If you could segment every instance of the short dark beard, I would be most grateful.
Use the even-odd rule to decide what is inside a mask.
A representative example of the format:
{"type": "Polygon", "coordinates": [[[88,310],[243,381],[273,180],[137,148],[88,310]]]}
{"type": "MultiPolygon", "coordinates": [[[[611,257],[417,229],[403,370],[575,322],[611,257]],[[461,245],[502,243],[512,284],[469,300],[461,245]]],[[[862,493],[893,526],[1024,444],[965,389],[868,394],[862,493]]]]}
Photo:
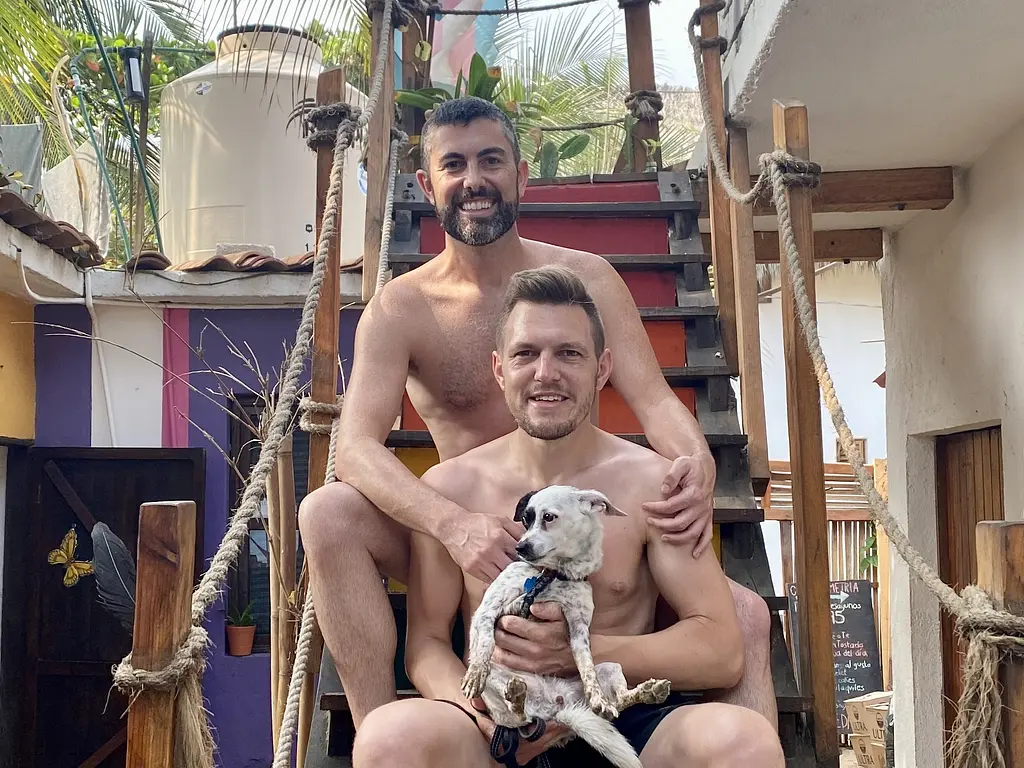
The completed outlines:
{"type": "Polygon", "coordinates": [[[518,215],[518,197],[514,203],[505,202],[498,192],[481,195],[469,195],[465,194],[457,196],[445,208],[435,208],[438,219],[446,233],[455,239],[468,245],[477,247],[489,245],[503,236],[515,225],[518,215]],[[491,216],[485,219],[462,219],[459,207],[463,202],[474,199],[489,199],[494,201],[493,212],[491,216]]]}

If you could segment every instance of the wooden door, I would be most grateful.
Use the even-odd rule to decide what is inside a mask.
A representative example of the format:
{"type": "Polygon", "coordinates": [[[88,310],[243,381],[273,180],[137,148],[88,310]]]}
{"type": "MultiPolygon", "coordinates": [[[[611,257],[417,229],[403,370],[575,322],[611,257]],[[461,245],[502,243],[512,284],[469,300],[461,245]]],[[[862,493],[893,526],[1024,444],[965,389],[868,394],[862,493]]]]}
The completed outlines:
{"type": "Polygon", "coordinates": [[[97,601],[95,584],[87,566],[75,566],[82,573],[76,581],[61,555],[51,557],[51,552],[62,551],[77,563],[90,563],[94,554],[91,532],[97,521],[105,523],[136,558],[139,506],[146,501],[193,500],[197,503],[197,575],[202,566],[202,508],[205,480],[204,450],[198,449],[42,449],[30,451],[28,467],[30,530],[25,628],[25,686],[23,696],[22,765],[43,768],[114,768],[125,764],[126,699],[111,686],[111,668],[131,650],[131,633],[97,601]]]}
{"type": "MultiPolygon", "coordinates": [[[[977,581],[976,524],[982,520],[1004,520],[1001,433],[999,426],[937,437],[936,446],[937,494],[937,526],[939,573],[942,580],[958,590],[977,581]]],[[[954,634],[954,623],[944,610],[941,617],[945,711],[945,726],[948,734],[955,720],[956,706],[963,688],[962,670],[964,649],[954,634]]]]}

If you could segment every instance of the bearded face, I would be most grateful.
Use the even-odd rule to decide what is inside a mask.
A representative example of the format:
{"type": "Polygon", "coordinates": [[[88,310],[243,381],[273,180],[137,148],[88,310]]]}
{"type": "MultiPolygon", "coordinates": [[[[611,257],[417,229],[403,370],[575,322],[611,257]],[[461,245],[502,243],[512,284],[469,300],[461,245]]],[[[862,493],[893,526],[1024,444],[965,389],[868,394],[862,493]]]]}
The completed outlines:
{"type": "Polygon", "coordinates": [[[456,192],[444,207],[435,205],[438,220],[445,231],[453,238],[468,245],[477,247],[491,244],[511,230],[517,220],[519,204],[518,193],[513,202],[505,201],[497,189],[487,186],[475,190],[461,189],[456,192]]]}

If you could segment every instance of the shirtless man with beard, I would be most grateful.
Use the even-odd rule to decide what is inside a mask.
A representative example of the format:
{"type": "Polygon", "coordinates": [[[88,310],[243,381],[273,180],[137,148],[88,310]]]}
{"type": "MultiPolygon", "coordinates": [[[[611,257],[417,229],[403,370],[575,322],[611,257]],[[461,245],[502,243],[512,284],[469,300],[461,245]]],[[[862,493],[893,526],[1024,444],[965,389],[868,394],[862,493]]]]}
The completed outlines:
{"type": "MultiPolygon", "coordinates": [[[[661,482],[651,487],[643,501],[652,526],[670,542],[702,556],[711,543],[715,463],[699,424],[666,383],[628,288],[613,267],[601,256],[520,238],[516,225],[519,201],[527,186],[528,170],[511,123],[493,104],[471,97],[445,102],[435,109],[422,131],[423,167],[416,176],[446,232],[446,248],[428,263],[387,283],[368,303],[359,322],[339,432],[336,481],[317,489],[302,501],[298,517],[321,629],[338,671],[357,730],[368,712],[397,698],[393,667],[397,641],[395,622],[381,574],[408,584],[410,532],[425,533],[440,542],[456,564],[476,579],[489,583],[513,558],[518,526],[495,516],[473,514],[417,478],[384,444],[401,409],[404,390],[428,427],[442,462],[517,429],[490,367],[496,323],[511,274],[551,264],[565,265],[583,280],[606,322],[608,346],[617,360],[609,381],[637,416],[653,449],[667,459],[661,482]]],[[[729,701],[754,709],[776,723],[775,699],[769,664],[769,612],[762,598],[730,581],[744,642],[745,662],[740,682],[727,693],[729,701]]]]}
{"type": "MultiPolygon", "coordinates": [[[[601,491],[626,517],[604,517],[602,567],[589,578],[595,599],[590,641],[595,662],[619,662],[631,687],[651,678],[669,680],[674,691],[663,705],[636,705],[623,711],[614,723],[635,748],[645,768],[784,768],[784,757],[776,732],[763,716],[744,707],[717,702],[702,692],[735,686],[743,667],[742,643],[728,584],[712,549],[694,558],[691,547],[665,542],[642,505],[658,489],[671,463],[653,451],[598,429],[589,418],[595,398],[613,370],[613,354],[606,348],[600,315],[579,279],[562,267],[546,267],[513,275],[498,325],[492,371],[519,429],[435,466],[424,474],[423,482],[472,513],[502,521],[511,520],[520,497],[553,484],[601,491]],[[656,604],[660,594],[679,617],[676,624],[655,632],[656,604]]],[[[452,625],[459,611],[467,628],[488,584],[459,568],[441,542],[419,532],[412,534],[412,568],[408,591],[409,628],[406,657],[408,673],[424,699],[391,703],[369,714],[357,735],[353,753],[353,768],[493,768],[489,746],[495,725],[462,695],[461,684],[466,668],[451,647],[452,625]]],[[[496,631],[503,641],[493,656],[494,663],[557,675],[578,676],[564,625],[503,616],[496,631]]],[[[580,739],[546,752],[552,768],[609,768],[609,764],[580,739]]],[[[520,765],[530,765],[565,729],[550,722],[538,742],[522,742],[515,756],[520,765]]],[[[538,602],[534,614],[559,613],[556,604],[538,602]]]]}

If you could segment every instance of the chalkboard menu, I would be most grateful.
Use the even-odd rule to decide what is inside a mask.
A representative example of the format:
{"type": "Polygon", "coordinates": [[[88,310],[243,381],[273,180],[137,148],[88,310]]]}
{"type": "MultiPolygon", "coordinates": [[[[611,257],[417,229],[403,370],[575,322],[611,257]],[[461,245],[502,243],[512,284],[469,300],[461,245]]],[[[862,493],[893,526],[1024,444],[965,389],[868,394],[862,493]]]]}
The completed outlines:
{"type": "MultiPolygon", "coordinates": [[[[869,580],[830,581],[830,595],[834,664],[837,726],[841,735],[850,733],[844,704],[846,700],[879,690],[883,687],[872,597],[872,584],[869,580]]],[[[795,584],[786,584],[786,590],[790,608],[794,657],[799,658],[800,640],[798,628],[799,602],[795,584]]],[[[804,689],[799,677],[799,665],[795,664],[799,685],[804,689]]]]}

